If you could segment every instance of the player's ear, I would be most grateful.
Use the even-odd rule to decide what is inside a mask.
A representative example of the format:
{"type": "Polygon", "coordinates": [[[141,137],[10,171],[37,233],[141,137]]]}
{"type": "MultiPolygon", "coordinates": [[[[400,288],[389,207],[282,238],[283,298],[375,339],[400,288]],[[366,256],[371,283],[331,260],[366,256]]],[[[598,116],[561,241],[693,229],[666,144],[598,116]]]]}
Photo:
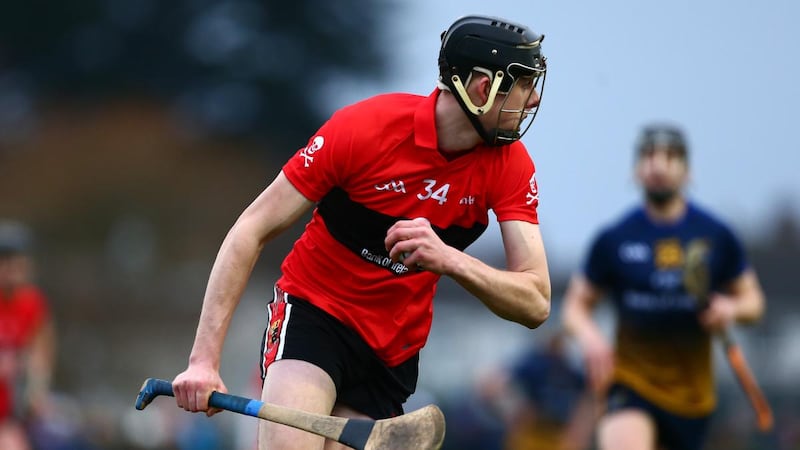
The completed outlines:
{"type": "Polygon", "coordinates": [[[484,95],[488,98],[491,88],[491,81],[488,76],[483,75],[481,78],[483,82],[482,86],[484,95]]]}
{"type": "Polygon", "coordinates": [[[644,183],[645,174],[644,163],[640,158],[635,164],[633,170],[632,175],[636,186],[642,187],[644,183]]]}
{"type": "Polygon", "coordinates": [[[483,87],[483,93],[486,99],[488,99],[490,95],[490,93],[492,89],[493,82],[492,78],[485,74],[481,74],[483,75],[481,78],[483,82],[482,89],[483,87]]]}
{"type": "Polygon", "coordinates": [[[687,166],[682,176],[681,186],[684,188],[694,181],[693,180],[691,172],[687,166]]]}
{"type": "Polygon", "coordinates": [[[489,77],[484,74],[477,72],[473,72],[473,83],[475,87],[475,91],[480,101],[474,103],[477,105],[485,105],[488,100],[491,87],[491,83],[489,77]]]}

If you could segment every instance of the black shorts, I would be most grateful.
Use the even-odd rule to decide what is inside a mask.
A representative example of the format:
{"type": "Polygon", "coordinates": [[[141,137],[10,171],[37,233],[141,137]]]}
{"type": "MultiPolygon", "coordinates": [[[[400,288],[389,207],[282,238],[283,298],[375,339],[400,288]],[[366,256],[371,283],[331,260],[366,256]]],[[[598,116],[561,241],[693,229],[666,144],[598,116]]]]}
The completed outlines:
{"type": "Polygon", "coordinates": [[[267,306],[269,321],[262,340],[261,353],[261,375],[264,380],[269,365],[276,360],[293,359],[306,361],[319,367],[329,374],[335,384],[338,402],[375,419],[389,418],[403,414],[403,404],[417,387],[419,354],[394,367],[388,367],[355,331],[343,325],[340,321],[307,301],[290,295],[277,289],[275,297],[267,306]]]}
{"type": "Polygon", "coordinates": [[[671,450],[700,450],[703,446],[710,423],[710,415],[693,418],[688,418],[669,413],[643,398],[630,388],[620,384],[613,384],[609,391],[607,405],[607,414],[629,408],[642,410],[648,414],[655,423],[658,443],[671,450]]]}

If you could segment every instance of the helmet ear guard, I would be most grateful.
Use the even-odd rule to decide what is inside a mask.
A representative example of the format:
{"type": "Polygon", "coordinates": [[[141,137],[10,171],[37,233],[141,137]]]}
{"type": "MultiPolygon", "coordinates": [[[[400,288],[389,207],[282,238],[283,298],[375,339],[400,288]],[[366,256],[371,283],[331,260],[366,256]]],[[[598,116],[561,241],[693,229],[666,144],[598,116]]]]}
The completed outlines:
{"type": "MultiPolygon", "coordinates": [[[[497,71],[492,78],[492,82],[487,101],[484,105],[480,106],[475,105],[471,100],[466,90],[465,83],[462,83],[459,75],[455,74],[451,76],[451,82],[458,96],[462,101],[462,107],[464,107],[470,112],[476,116],[482,115],[491,109],[494,103],[496,96],[505,77],[503,71],[497,71]]],[[[468,85],[471,79],[471,74],[467,80],[466,85],[468,85]]],[[[477,66],[474,70],[482,72],[477,66]]]]}

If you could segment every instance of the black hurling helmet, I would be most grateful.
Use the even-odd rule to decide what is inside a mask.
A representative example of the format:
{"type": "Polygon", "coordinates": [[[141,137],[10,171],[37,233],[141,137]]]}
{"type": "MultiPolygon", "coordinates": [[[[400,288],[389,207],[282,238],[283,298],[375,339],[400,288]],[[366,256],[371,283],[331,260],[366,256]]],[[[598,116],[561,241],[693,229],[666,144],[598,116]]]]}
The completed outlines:
{"type": "Polygon", "coordinates": [[[540,96],[546,75],[545,57],[541,53],[541,43],[544,36],[533,32],[527,27],[494,17],[473,15],[463,17],[454,22],[443,34],[438,62],[440,87],[447,89],[453,94],[486,144],[492,146],[501,146],[519,140],[529,128],[538,110],[538,103],[533,109],[505,109],[505,101],[501,108],[503,113],[519,114],[519,121],[514,129],[502,129],[496,127],[487,131],[478,118],[492,108],[498,93],[507,94],[520,79],[532,78],[533,84],[531,95],[538,90],[540,96]],[[486,74],[492,82],[486,105],[475,106],[467,94],[466,88],[474,71],[486,74]]]}
{"type": "Polygon", "coordinates": [[[680,128],[674,125],[663,123],[654,123],[643,126],[636,144],[636,153],[638,158],[658,147],[662,147],[671,149],[675,151],[682,157],[688,160],[688,146],[687,141],[683,132],[680,128]]]}

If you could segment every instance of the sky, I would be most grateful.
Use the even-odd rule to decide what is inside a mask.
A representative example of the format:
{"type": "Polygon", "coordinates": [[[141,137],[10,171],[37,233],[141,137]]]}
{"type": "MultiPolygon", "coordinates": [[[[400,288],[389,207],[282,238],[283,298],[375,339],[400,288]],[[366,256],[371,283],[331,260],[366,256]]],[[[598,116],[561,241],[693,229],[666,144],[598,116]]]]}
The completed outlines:
{"type": "MultiPolygon", "coordinates": [[[[757,2],[739,0],[673,1],[532,1],[497,0],[492,2],[405,0],[394,14],[389,38],[393,47],[392,76],[382,84],[339,87],[332,100],[342,105],[379,92],[430,93],[435,86],[439,35],[458,17],[470,14],[487,14],[522,23],[545,35],[543,51],[548,60],[548,73],[539,115],[523,139],[536,163],[540,195],[540,222],[551,266],[567,268],[577,263],[598,227],[616,218],[640,198],[632,175],[633,147],[640,126],[651,121],[667,121],[683,127],[689,140],[692,174],[688,194],[723,218],[745,239],[761,238],[770,232],[770,220],[777,209],[791,207],[800,216],[799,143],[795,138],[798,125],[800,54],[800,2],[789,0],[757,2]]],[[[498,248],[496,224],[469,250],[478,253],[498,248]]]]}

